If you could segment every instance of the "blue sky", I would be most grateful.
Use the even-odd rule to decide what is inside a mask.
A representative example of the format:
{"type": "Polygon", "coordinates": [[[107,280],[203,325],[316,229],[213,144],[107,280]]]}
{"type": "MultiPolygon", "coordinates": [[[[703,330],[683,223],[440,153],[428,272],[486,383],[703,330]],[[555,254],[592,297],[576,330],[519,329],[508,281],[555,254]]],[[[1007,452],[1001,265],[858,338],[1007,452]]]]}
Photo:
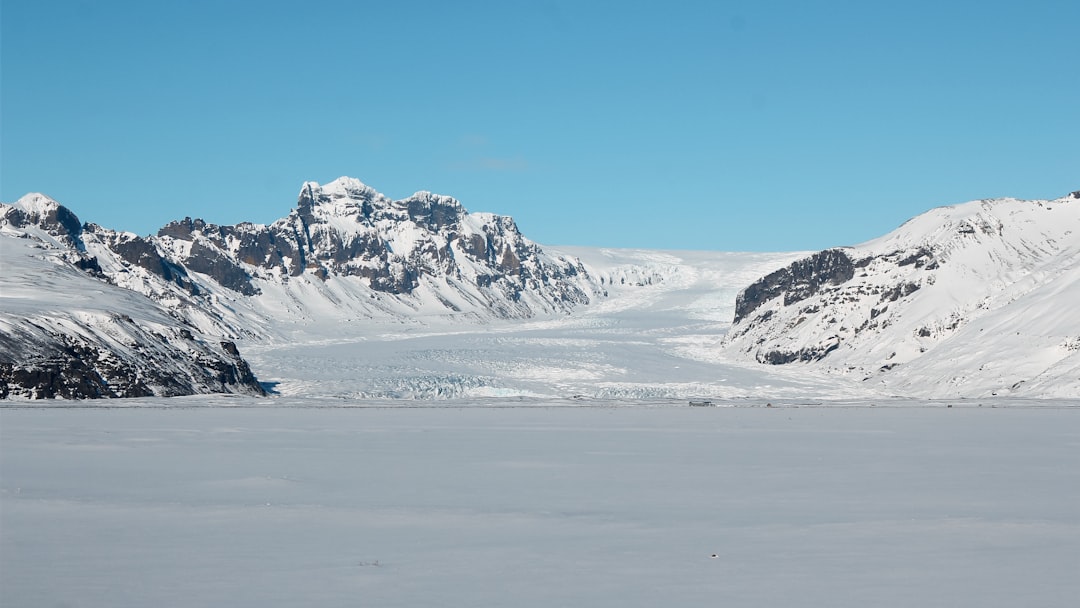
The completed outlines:
{"type": "Polygon", "coordinates": [[[301,2],[3,0],[0,10],[0,200],[10,202],[29,191],[44,192],[73,209],[83,220],[143,234],[185,214],[218,223],[269,222],[290,212],[303,181],[353,176],[396,199],[424,189],[457,197],[469,210],[512,215],[529,238],[547,244],[718,250],[802,250],[857,243],[878,236],[931,207],[987,197],[1055,198],[1080,188],[1080,51],[1076,38],[1080,2],[940,2],[679,1],[301,2]]]}

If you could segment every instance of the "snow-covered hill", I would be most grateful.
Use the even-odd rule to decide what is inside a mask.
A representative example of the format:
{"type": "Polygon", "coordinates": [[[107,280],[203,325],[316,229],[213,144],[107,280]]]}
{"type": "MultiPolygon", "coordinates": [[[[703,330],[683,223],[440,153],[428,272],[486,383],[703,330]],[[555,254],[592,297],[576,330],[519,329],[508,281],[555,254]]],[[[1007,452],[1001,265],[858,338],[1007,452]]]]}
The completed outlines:
{"type": "Polygon", "coordinates": [[[859,246],[821,251],[768,275],[746,288],[737,299],[734,323],[725,341],[725,351],[736,358],[774,364],[809,362],[829,373],[856,374],[889,393],[935,397],[1003,395],[1080,396],[1080,316],[1073,305],[1080,300],[1080,192],[1055,200],[984,200],[935,209],[910,220],[892,233],[859,246]]]}
{"type": "Polygon", "coordinates": [[[265,394],[232,342],[201,336],[142,295],[106,283],[64,259],[67,253],[46,235],[21,234],[24,238],[13,236],[5,227],[0,233],[0,398],[74,398],[168,396],[213,393],[265,394]]]}

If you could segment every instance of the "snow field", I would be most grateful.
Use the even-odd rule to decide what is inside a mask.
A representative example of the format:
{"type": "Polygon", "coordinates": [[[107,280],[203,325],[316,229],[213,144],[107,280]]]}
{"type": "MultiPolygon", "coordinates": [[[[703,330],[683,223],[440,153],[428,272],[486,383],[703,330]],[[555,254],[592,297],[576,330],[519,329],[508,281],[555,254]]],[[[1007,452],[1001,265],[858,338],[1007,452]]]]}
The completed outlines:
{"type": "Polygon", "coordinates": [[[128,400],[127,409],[0,409],[0,599],[8,606],[533,606],[985,606],[1072,606],[1080,591],[1075,575],[1080,564],[1080,417],[1070,408],[917,407],[869,408],[530,407],[316,408],[277,400],[280,407],[195,407],[202,399],[128,400]]]}

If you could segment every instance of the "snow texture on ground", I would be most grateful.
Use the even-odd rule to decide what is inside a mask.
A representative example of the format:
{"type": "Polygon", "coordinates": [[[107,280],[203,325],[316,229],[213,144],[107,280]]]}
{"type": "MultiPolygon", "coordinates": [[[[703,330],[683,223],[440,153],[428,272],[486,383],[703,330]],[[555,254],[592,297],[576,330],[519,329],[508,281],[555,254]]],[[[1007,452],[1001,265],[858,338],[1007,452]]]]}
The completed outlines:
{"type": "Polygon", "coordinates": [[[525,407],[306,407],[307,401],[203,397],[123,400],[124,407],[0,409],[0,603],[6,606],[159,607],[386,606],[823,606],[834,607],[1073,606],[1080,593],[1080,416],[1067,403],[1039,402],[1042,407],[999,407],[1012,402],[901,403],[905,407],[525,407]]]}
{"type": "Polygon", "coordinates": [[[578,308],[572,315],[542,316],[530,321],[471,323],[425,319],[423,323],[393,319],[311,324],[285,341],[246,341],[240,346],[257,376],[281,396],[338,399],[466,399],[497,397],[628,399],[752,398],[764,396],[774,399],[841,399],[874,394],[855,379],[831,377],[800,366],[782,368],[722,359],[718,354],[720,343],[730,325],[736,292],[755,278],[800,256],[796,253],[765,253],[670,252],[571,248],[559,248],[557,252],[579,257],[604,278],[611,296],[592,305],[578,308]]]}

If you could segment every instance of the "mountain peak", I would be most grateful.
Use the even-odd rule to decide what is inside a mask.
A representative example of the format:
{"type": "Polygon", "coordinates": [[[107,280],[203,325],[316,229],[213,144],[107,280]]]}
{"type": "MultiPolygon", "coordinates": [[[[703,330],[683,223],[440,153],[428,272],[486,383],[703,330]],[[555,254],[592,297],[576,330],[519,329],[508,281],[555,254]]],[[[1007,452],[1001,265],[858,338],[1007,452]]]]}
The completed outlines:
{"type": "Polygon", "coordinates": [[[367,200],[383,196],[372,188],[355,178],[343,176],[325,184],[320,184],[314,181],[305,182],[302,187],[300,195],[302,200],[306,195],[311,197],[315,203],[325,202],[336,199],[345,198],[367,200]],[[319,194],[323,195],[326,200],[320,200],[319,194]]]}
{"type": "Polygon", "coordinates": [[[368,215],[375,207],[389,207],[391,203],[390,199],[357,179],[348,177],[341,177],[324,185],[311,181],[303,183],[298,199],[298,207],[303,216],[318,209],[320,215],[345,217],[360,214],[368,215]]]}
{"type": "Polygon", "coordinates": [[[375,190],[358,179],[347,176],[342,176],[322,186],[323,190],[327,192],[355,193],[364,192],[375,192],[375,190]]]}
{"type": "Polygon", "coordinates": [[[23,227],[29,225],[37,225],[51,234],[57,236],[70,238],[75,244],[82,231],[82,223],[74,213],[53,199],[41,193],[28,193],[6,209],[0,216],[4,221],[17,227],[23,227]]]}
{"type": "Polygon", "coordinates": [[[43,214],[62,206],[59,202],[44,194],[35,192],[31,192],[24,195],[15,202],[13,206],[20,209],[25,212],[30,213],[43,214]]]}

